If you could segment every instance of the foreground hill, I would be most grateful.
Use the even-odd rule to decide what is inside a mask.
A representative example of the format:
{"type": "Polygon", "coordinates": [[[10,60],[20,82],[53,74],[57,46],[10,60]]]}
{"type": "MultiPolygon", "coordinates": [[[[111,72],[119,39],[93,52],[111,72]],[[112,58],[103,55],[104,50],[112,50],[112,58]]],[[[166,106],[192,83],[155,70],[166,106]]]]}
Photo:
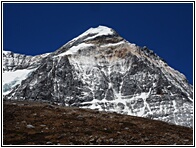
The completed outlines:
{"type": "Polygon", "coordinates": [[[190,128],[169,124],[165,122],[152,120],[144,118],[132,116],[93,110],[73,107],[64,107],[48,104],[50,103],[23,101],[7,101],[9,100],[3,102],[3,145],[46,145],[50,144],[61,145],[193,145],[193,130],[190,128]]]}

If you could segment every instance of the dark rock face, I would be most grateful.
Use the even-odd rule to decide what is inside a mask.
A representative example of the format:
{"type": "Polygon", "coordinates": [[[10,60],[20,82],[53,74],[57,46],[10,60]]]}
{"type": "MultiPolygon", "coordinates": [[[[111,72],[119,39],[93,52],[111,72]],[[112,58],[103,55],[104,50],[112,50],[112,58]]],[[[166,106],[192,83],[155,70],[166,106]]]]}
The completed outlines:
{"type": "Polygon", "coordinates": [[[10,51],[3,51],[3,71],[13,71],[23,69],[31,69],[35,68],[42,63],[40,63],[40,62],[42,58],[46,57],[48,54],[39,55],[35,56],[26,56],[28,55],[14,53],[10,51]]]}
{"type": "MultiPolygon", "coordinates": [[[[152,51],[145,47],[142,48],[128,42],[121,37],[114,31],[105,27],[99,27],[88,31],[64,45],[63,47],[54,52],[40,58],[33,58],[35,59],[39,59],[36,67],[28,64],[36,69],[30,75],[18,85],[8,94],[3,97],[7,99],[22,99],[43,100],[67,106],[75,106],[101,110],[118,112],[119,113],[140,116],[184,126],[192,127],[193,117],[192,86],[187,81],[184,75],[168,66],[165,62],[152,51]]],[[[13,66],[12,71],[17,70],[17,66],[13,66]]],[[[4,65],[8,65],[6,62],[6,56],[4,60],[4,65]]],[[[22,69],[27,67],[22,64],[22,69]]],[[[4,69],[5,71],[10,68],[4,69]]]]}
{"type": "MultiPolygon", "coordinates": [[[[74,80],[73,77],[72,72],[72,68],[68,61],[67,57],[62,57],[59,59],[54,59],[53,61],[52,57],[49,57],[42,60],[42,64],[34,71],[32,73],[28,78],[28,79],[23,80],[21,85],[17,88],[17,90],[12,98],[15,99],[20,99],[24,100],[28,99],[39,100],[44,100],[52,102],[56,102],[64,104],[71,101],[70,98],[74,97],[76,100],[76,94],[81,95],[76,87],[79,85],[79,82],[74,80]]],[[[11,96],[11,94],[7,96],[11,96]]]]}
{"type": "Polygon", "coordinates": [[[22,69],[26,68],[30,65],[31,57],[32,56],[28,56],[20,54],[16,54],[12,52],[6,51],[7,52],[3,52],[3,70],[6,71],[10,71],[18,69],[22,69]]]}

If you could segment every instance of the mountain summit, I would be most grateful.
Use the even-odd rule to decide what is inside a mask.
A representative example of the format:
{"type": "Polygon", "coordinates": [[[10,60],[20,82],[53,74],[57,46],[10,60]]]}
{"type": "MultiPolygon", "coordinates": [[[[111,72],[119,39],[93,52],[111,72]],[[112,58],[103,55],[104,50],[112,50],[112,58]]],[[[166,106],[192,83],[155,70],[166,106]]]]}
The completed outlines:
{"type": "Polygon", "coordinates": [[[50,102],[61,105],[68,106],[75,106],[85,108],[95,109],[149,118],[163,121],[179,125],[193,127],[193,93],[192,87],[188,82],[185,76],[172,68],[163,60],[151,50],[146,47],[140,47],[125,40],[112,29],[104,26],[100,26],[96,28],[91,28],[82,34],[70,41],[54,52],[42,55],[34,56],[29,56],[3,51],[3,81],[4,99],[19,100],[38,100],[50,102]]]}

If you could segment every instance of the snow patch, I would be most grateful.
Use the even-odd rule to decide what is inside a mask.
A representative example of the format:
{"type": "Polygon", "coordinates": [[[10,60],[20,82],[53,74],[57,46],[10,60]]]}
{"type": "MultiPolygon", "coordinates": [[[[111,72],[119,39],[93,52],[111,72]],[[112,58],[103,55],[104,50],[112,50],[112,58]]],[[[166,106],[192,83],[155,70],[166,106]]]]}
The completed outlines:
{"type": "Polygon", "coordinates": [[[78,50],[82,50],[89,47],[94,46],[94,44],[90,44],[82,43],[76,46],[71,47],[68,51],[65,52],[58,55],[59,56],[72,55],[78,52],[78,50]]]}
{"type": "Polygon", "coordinates": [[[11,53],[11,51],[7,51],[3,50],[3,54],[6,54],[4,55],[9,54],[11,53]]]}
{"type": "Polygon", "coordinates": [[[5,95],[9,93],[12,89],[14,87],[19,84],[21,84],[22,80],[26,79],[32,71],[36,70],[34,69],[29,70],[27,69],[22,69],[24,70],[8,71],[4,72],[3,75],[3,94],[5,95]]]}
{"type": "Polygon", "coordinates": [[[128,99],[123,99],[121,98],[126,96],[120,96],[118,97],[114,100],[108,100],[104,99],[100,100],[94,99],[91,101],[80,103],[84,105],[87,104],[91,104],[91,105],[87,107],[85,106],[80,107],[82,108],[99,109],[100,111],[103,110],[99,104],[99,103],[103,103],[105,104],[109,103],[109,104],[113,103],[115,104],[115,108],[113,110],[111,107],[109,111],[113,111],[118,113],[123,112],[128,114],[129,115],[142,116],[140,117],[144,116],[145,108],[149,108],[148,109],[152,115],[152,113],[151,110],[149,106],[146,101],[146,100],[149,96],[151,92],[151,88],[149,91],[150,92],[142,92],[141,94],[137,94],[134,96],[126,98],[128,99]],[[131,103],[131,101],[136,101],[140,98],[144,100],[144,107],[137,111],[139,112],[135,113],[131,113],[133,112],[128,108],[126,104],[129,103],[131,103]],[[126,108],[122,109],[117,105],[120,103],[125,105],[125,107],[126,108]]]}
{"type": "Polygon", "coordinates": [[[174,113],[178,113],[178,109],[176,105],[176,101],[174,100],[172,101],[174,109],[174,113]]]}
{"type": "Polygon", "coordinates": [[[111,43],[99,46],[102,47],[115,46],[126,43],[123,41],[116,43],[111,43]]]}
{"type": "Polygon", "coordinates": [[[91,34],[96,34],[90,37],[88,37],[84,40],[87,40],[95,38],[99,36],[107,35],[111,35],[114,34],[111,28],[109,28],[105,26],[99,26],[96,28],[91,28],[86,31],[77,37],[73,39],[69,42],[68,43],[74,42],[74,41],[78,40],[78,39],[88,35],[91,34]]]}

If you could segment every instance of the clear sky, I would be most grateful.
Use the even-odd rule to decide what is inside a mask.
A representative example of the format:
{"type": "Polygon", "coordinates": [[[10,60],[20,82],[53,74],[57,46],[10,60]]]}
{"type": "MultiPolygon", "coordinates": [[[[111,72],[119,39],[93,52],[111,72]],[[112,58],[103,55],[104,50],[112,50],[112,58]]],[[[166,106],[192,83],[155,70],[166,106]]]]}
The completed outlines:
{"type": "Polygon", "coordinates": [[[83,4],[75,3],[70,4],[66,3],[62,4],[42,3],[37,4],[29,3],[23,4],[3,3],[3,46],[4,50],[10,50],[17,53],[21,53],[31,55],[35,55],[49,52],[53,52],[70,40],[79,35],[91,27],[96,27],[99,25],[107,26],[115,30],[124,38],[130,42],[138,45],[139,46],[146,46],[162,58],[173,68],[183,73],[191,84],[193,83],[193,4],[189,3],[158,3],[154,4],[150,3],[115,3],[83,4]]]}

